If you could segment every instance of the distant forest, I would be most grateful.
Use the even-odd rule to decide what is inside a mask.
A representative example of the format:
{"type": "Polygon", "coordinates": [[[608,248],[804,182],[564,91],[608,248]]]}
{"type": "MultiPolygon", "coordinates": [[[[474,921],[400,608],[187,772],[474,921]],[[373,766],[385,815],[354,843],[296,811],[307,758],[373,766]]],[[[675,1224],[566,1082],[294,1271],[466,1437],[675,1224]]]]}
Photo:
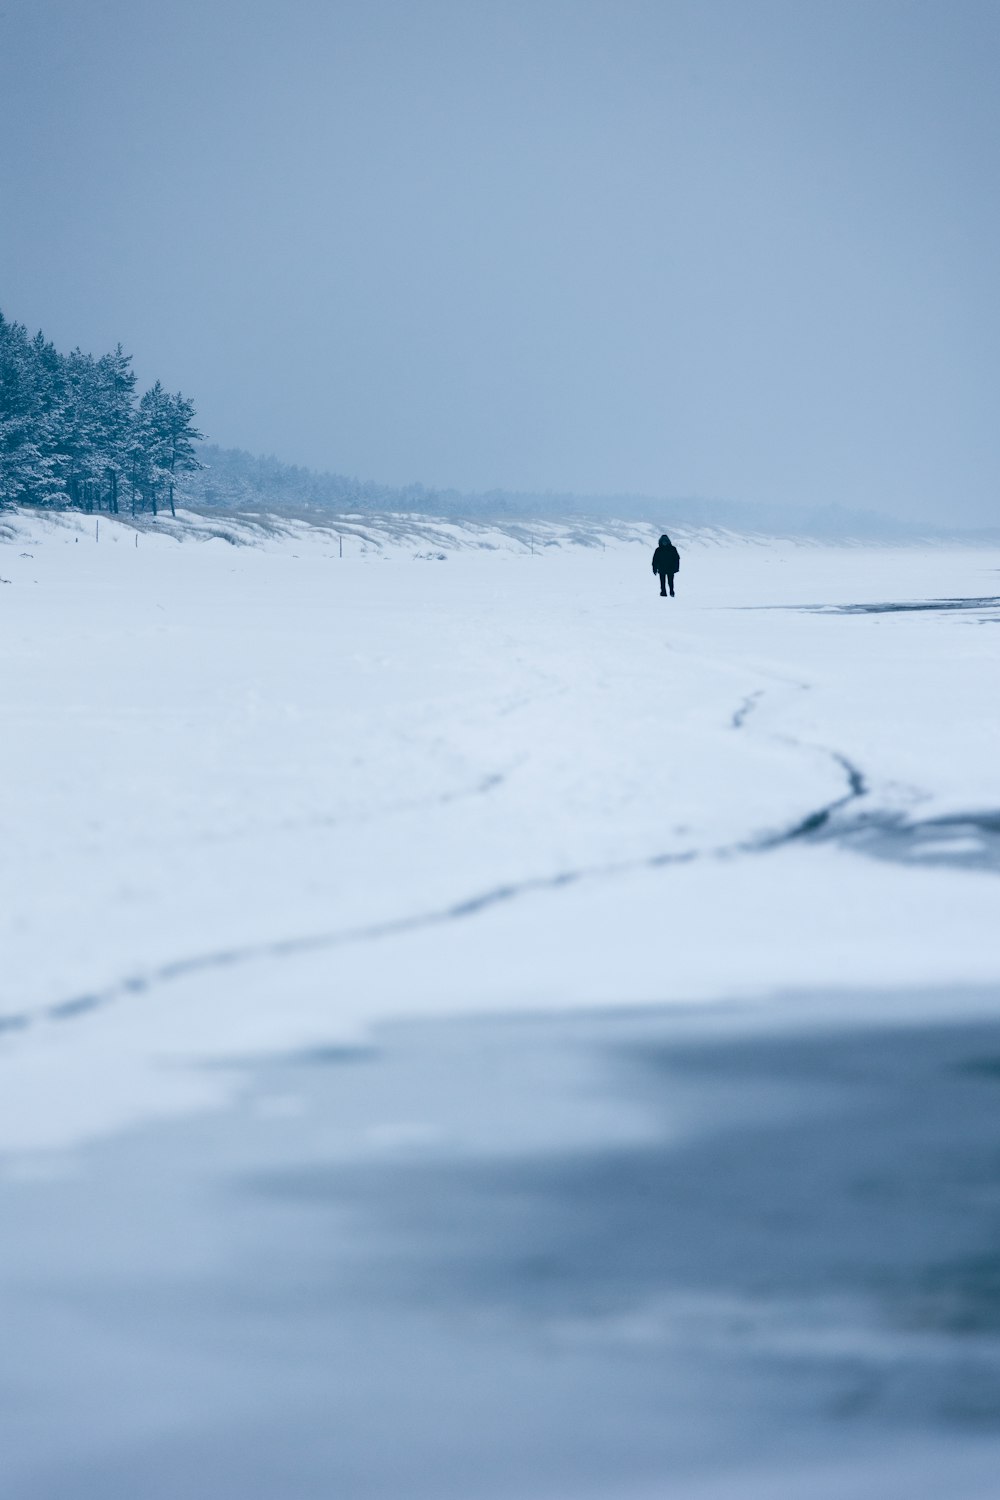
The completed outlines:
{"type": "Polygon", "coordinates": [[[715,527],[773,535],[903,537],[917,528],[884,516],[831,506],[820,510],[793,510],[719,500],[497,491],[472,493],[414,485],[395,487],[332,473],[320,473],[267,457],[205,444],[195,425],[195,404],[181,393],[170,394],[158,382],[137,399],[130,357],[121,348],[97,358],[78,349],[63,355],[40,332],[33,336],[0,313],[0,508],[20,505],[154,513],[181,504],[196,510],[270,514],[311,519],[361,512],[401,512],[456,519],[601,518],[648,521],[660,529],[715,527]]]}
{"type": "Polygon", "coordinates": [[[135,513],[168,507],[175,514],[175,490],[180,479],[200,467],[194,448],[203,435],[194,427],[194,402],[179,393],[169,394],[159,381],[136,400],[136,377],[123,347],[97,358],[76,349],[64,356],[40,332],[31,337],[25,327],[0,315],[0,506],[25,505],[135,513]]]}
{"type": "Polygon", "coordinates": [[[352,513],[379,512],[407,513],[459,520],[612,519],[649,522],[660,529],[713,527],[769,535],[798,535],[821,539],[847,536],[896,539],[914,534],[915,527],[885,516],[833,506],[806,511],[721,500],[662,498],[631,494],[579,495],[569,493],[491,491],[474,493],[416,485],[394,487],[333,473],[322,473],[239,450],[203,444],[197,448],[201,469],[185,476],[181,497],[195,509],[248,514],[271,514],[315,520],[352,513]]]}

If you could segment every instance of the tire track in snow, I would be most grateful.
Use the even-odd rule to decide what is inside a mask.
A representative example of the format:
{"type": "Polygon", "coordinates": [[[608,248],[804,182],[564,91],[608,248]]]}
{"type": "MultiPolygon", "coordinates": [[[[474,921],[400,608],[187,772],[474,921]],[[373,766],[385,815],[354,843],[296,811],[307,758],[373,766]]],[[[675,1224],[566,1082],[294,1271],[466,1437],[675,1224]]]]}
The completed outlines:
{"type": "Polygon", "coordinates": [[[863,774],[845,755],[835,751],[826,751],[843,772],[848,782],[848,790],[843,796],[813,811],[789,830],[764,841],[755,841],[747,847],[747,852],[765,852],[818,832],[826,827],[836,813],[868,794],[868,786],[863,774]]]}
{"type": "Polygon", "coordinates": [[[747,696],[733,714],[731,720],[731,727],[735,729],[741,729],[749,716],[753,711],[764,694],[764,690],[760,689],[747,696]]]}
{"type": "MultiPolygon", "coordinates": [[[[790,829],[769,838],[757,839],[744,846],[744,852],[764,852],[817,832],[826,826],[836,812],[867,795],[869,788],[865,777],[858,767],[843,753],[823,747],[811,746],[793,737],[783,735],[771,737],[797,750],[819,751],[832,759],[846,777],[848,790],[843,796],[814,810],[790,829]]],[[[730,722],[733,729],[741,730],[766,693],[766,689],[757,689],[746,697],[733,714],[730,722]]],[[[798,683],[798,688],[808,691],[809,683],[798,683]]]]}
{"type": "Polygon", "coordinates": [[[839,752],[829,752],[848,780],[848,791],[784,830],[705,850],[693,849],[666,852],[625,861],[576,868],[496,886],[431,911],[353,927],[233,947],[177,959],[128,976],[101,989],[56,1002],[36,1012],[23,1011],[0,1016],[0,1034],[19,1035],[42,1024],[71,1021],[179,979],[273,959],[280,959],[397,937],[477,916],[485,911],[531,895],[556,891],[587,881],[601,880],[708,859],[724,859],[770,852],[822,830],[834,813],[868,792],[863,774],[839,752]]]}
{"type": "MultiPolygon", "coordinates": [[[[850,820],[836,818],[836,814],[852,803],[868,795],[870,789],[861,770],[843,754],[829,749],[826,753],[839,765],[848,781],[848,795],[808,815],[795,829],[773,841],[771,848],[790,839],[816,835],[817,841],[838,842],[844,847],[867,856],[899,864],[933,865],[1000,874],[1000,810],[960,811],[912,821],[904,813],[890,809],[871,809],[850,820]]],[[[731,727],[741,729],[766,693],[762,688],[747,696],[732,716],[731,727]]],[[[811,748],[792,738],[782,737],[785,743],[800,749],[811,748]]],[[[809,684],[799,684],[805,691],[809,684]]]]}

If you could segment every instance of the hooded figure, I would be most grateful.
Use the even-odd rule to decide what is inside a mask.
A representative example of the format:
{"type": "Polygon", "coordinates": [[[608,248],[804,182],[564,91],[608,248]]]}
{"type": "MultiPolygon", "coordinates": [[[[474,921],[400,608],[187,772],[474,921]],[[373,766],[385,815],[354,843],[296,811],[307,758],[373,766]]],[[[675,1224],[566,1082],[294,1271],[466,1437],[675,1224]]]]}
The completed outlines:
{"type": "Polygon", "coordinates": [[[669,595],[674,596],[674,578],[680,566],[679,552],[665,533],[660,538],[652,559],[652,571],[659,576],[661,596],[666,596],[669,588],[669,595]]]}

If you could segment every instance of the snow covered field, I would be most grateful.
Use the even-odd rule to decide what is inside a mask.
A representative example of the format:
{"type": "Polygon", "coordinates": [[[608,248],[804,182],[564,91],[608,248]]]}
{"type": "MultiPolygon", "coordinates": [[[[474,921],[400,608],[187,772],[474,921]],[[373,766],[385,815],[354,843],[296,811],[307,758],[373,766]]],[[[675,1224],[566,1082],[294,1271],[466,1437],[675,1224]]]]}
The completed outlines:
{"type": "Polygon", "coordinates": [[[648,537],[597,547],[525,545],[494,532],[463,537],[457,527],[367,548],[305,527],[255,546],[186,541],[103,522],[22,518],[0,554],[4,720],[1,1021],[9,1036],[0,1065],[0,1146],[59,1146],[150,1113],[207,1101],[227,1084],[185,1071],[184,1058],[350,1037],[371,1020],[400,1015],[766,997],[791,986],[880,989],[879,1011],[911,1007],[890,992],[915,985],[969,986],[1000,981],[1000,884],[982,873],[1000,845],[999,607],[844,615],[837,606],[995,595],[1000,591],[1000,552],[877,550],[707,539],[686,544],[677,600],[660,600],[648,567],[648,537]],[[788,837],[826,808],[832,817],[811,836],[788,837]]]}
{"type": "MultiPolygon", "coordinates": [[[[711,1067],[731,1082],[706,1094],[679,1079],[670,1140],[729,1128],[762,1099],[769,1156],[791,1148],[807,1097],[846,1088],[858,1050],[895,1068],[893,1030],[910,1038],[892,1088],[900,1113],[882,1167],[891,1174],[919,1150],[924,1031],[961,1059],[966,1035],[988,1080],[1000,1002],[1000,551],[955,547],[868,548],[683,535],[677,599],[660,600],[649,567],[651,529],[354,522],[338,534],[301,524],[256,528],[189,517],[136,531],[122,521],[16,515],[1,525],[0,1197],[4,1214],[30,1226],[10,1238],[0,1301],[65,1281],[58,1215],[87,1214],[67,1188],[91,1162],[119,1161],[126,1185],[207,1157],[248,1173],[278,1150],[266,1132],[316,1117],[308,1159],[361,1163],[450,1150],[470,1162],[660,1142],[662,1121],[643,1092],[610,1088],[604,1063],[561,1072],[559,1015],[570,1029],[617,1015],[640,1027],[695,1024],[737,1050],[711,1067]],[[470,1086],[424,1056],[402,1110],[384,1081],[362,1105],[343,1102],[358,1084],[250,1083],[292,1056],[361,1057],[389,1027],[519,1025],[513,1099],[485,1077],[480,1124],[470,1086]],[[786,1035],[795,1106],[761,1083],[737,1046],[786,1035]],[[250,1145],[226,1146],[226,1122],[260,1094],[250,1145]],[[542,1074],[532,1074],[530,1026],[548,1016],[542,1074]],[[815,1035],[838,1035],[828,1076],[807,1048],[815,1035]]],[[[783,1472],[739,1488],[709,1440],[678,1458],[637,1438],[613,1400],[590,1494],[611,1496],[994,1494],[996,1410],[958,1437],[931,1401],[913,1407],[927,1427],[905,1449],[846,1454],[813,1410],[788,1418],[785,1388],[770,1433],[795,1433],[783,1472]],[[616,1440],[639,1459],[615,1471],[616,1440]]],[[[536,1467],[456,1480],[439,1467],[353,1480],[342,1495],[582,1496],[582,1480],[543,1452],[536,1467]]],[[[24,1403],[68,1400],[69,1451],[115,1440],[67,1396],[57,1325],[41,1338],[29,1396],[2,1362],[0,1379],[24,1403]]],[[[17,1442],[17,1500],[92,1492],[37,1477],[50,1426],[36,1414],[17,1442]]],[[[724,1338],[732,1318],[717,1286],[667,1341],[675,1361],[724,1338]]],[[[318,1455],[311,1481],[221,1480],[212,1497],[328,1494],[332,1460],[318,1455]]],[[[997,1183],[980,1172],[961,1252],[987,1254],[1000,1217],[997,1183]]],[[[954,1161],[980,1136],[990,1090],[948,1118],[954,1161]]],[[[95,1477],[94,1496],[196,1494],[182,1466],[164,1489],[95,1477]]],[[[866,1148],[852,1096],[835,1178],[850,1202],[853,1153],[866,1148]]],[[[155,1255],[137,1226],[111,1257],[133,1281],[155,1255]]],[[[997,1394],[995,1306],[978,1328],[989,1400],[997,1394]]],[[[706,1423],[716,1374],[702,1371],[683,1397],[706,1423]]],[[[831,1339],[845,1319],[813,1298],[806,1322],[831,1339]]],[[[588,1288],[585,1307],[560,1308],[560,1329],[598,1319],[588,1288]]],[[[650,1381],[632,1368],[621,1400],[632,1415],[650,1381]]],[[[645,1285],[642,1342],[664,1338],[645,1285]]],[[[865,1325],[848,1354],[863,1365],[875,1334],[865,1325]]],[[[510,1368],[510,1391],[526,1392],[522,1348],[510,1368]]],[[[932,1363],[947,1388],[955,1370],[936,1345],[932,1363]]],[[[899,1330],[875,1362],[902,1358],[899,1330]]],[[[630,1345],[616,1306],[613,1346],[630,1345]]],[[[112,1190],[101,1214],[129,1214],[112,1190]]],[[[366,1367],[370,1401],[389,1399],[366,1367]]],[[[728,1234],[723,1196],[713,1232],[728,1234]]],[[[729,1406],[750,1411],[742,1385],[729,1406]]]]}

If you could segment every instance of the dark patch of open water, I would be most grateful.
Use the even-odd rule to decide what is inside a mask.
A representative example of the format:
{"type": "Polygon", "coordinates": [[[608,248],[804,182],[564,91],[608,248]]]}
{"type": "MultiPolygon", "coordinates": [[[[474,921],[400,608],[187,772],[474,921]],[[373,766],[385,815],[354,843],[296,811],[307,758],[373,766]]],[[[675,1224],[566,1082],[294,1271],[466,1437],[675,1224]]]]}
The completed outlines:
{"type": "MultiPolygon", "coordinates": [[[[5,1500],[327,1500],[684,1495],[737,1468],[743,1494],[765,1494],[776,1465],[819,1466],[831,1455],[936,1432],[969,1443],[1000,1432],[1000,1023],[768,1032],[724,1011],[425,1024],[382,1030],[371,1048],[320,1048],[263,1061],[230,1060],[244,1085],[231,1111],[135,1131],[60,1162],[14,1163],[0,1182],[0,1462],[5,1500]]],[[[863,1466],[844,1493],[864,1495],[863,1466]]],[[[893,1494],[882,1473],[871,1493],[893,1494]]]]}

